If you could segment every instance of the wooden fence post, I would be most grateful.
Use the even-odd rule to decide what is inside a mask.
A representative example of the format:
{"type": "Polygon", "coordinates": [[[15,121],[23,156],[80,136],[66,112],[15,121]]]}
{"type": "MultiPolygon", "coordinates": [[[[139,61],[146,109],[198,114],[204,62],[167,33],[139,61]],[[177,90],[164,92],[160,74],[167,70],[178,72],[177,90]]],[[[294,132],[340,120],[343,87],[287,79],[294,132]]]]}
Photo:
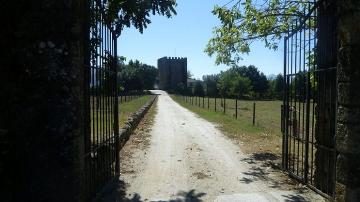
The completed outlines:
{"type": "Polygon", "coordinates": [[[254,101],[253,106],[253,127],[255,124],[255,116],[256,112],[255,114],[256,107],[256,104],[254,101]]]}
{"type": "Polygon", "coordinates": [[[237,120],[238,117],[238,101],[236,98],[235,103],[235,116],[237,120]]]}
{"type": "Polygon", "coordinates": [[[208,110],[209,108],[209,96],[207,97],[208,99],[208,110]]]}
{"type": "Polygon", "coordinates": [[[217,106],[216,99],[216,95],[215,98],[215,108],[214,106],[215,110],[215,113],[217,111],[217,107],[216,104],[217,106]]]}

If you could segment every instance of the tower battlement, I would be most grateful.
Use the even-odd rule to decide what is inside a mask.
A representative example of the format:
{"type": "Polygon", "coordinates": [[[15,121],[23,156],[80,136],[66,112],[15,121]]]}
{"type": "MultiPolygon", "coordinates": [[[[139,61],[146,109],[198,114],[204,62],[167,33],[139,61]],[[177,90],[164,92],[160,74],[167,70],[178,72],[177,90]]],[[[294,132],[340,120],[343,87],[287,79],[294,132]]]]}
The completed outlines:
{"type": "Polygon", "coordinates": [[[185,57],[163,57],[159,59],[158,58],[159,79],[159,88],[163,90],[175,89],[178,85],[183,84],[181,85],[186,86],[187,80],[187,58],[185,57]]]}

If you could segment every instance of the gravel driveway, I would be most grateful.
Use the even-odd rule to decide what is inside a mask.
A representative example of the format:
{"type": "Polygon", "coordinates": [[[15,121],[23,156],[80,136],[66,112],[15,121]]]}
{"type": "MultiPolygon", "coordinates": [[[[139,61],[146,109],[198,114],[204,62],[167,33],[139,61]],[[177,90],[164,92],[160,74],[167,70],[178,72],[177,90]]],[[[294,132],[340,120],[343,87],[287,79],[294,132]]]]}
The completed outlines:
{"type": "MultiPolygon", "coordinates": [[[[304,187],[293,183],[283,174],[272,169],[270,165],[260,164],[250,157],[242,153],[240,148],[218,130],[215,125],[203,119],[176,103],[164,91],[153,91],[160,94],[157,104],[157,112],[149,133],[147,148],[136,146],[132,148],[130,159],[123,160],[122,171],[121,179],[126,185],[126,197],[131,201],[167,201],[284,201],[324,201],[321,197],[304,187]]],[[[131,148],[125,146],[125,150],[131,148]]]]}

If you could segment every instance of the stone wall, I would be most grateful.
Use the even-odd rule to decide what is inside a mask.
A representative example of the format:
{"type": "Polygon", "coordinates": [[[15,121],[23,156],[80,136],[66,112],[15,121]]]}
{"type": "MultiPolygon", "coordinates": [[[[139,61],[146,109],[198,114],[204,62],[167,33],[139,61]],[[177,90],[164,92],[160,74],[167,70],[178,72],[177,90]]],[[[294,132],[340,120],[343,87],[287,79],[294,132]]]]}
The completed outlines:
{"type": "Polygon", "coordinates": [[[156,101],[157,97],[156,95],[154,98],[153,98],[149,101],[136,112],[131,115],[126,122],[124,127],[120,130],[120,148],[122,148],[126,143],[130,137],[131,135],[147,112],[155,101],[156,101]]]}
{"type": "Polygon", "coordinates": [[[179,83],[181,83],[185,86],[186,86],[187,80],[187,58],[179,58],[164,57],[159,59],[158,58],[159,79],[159,88],[163,90],[166,90],[175,89],[179,83]]]}
{"type": "Polygon", "coordinates": [[[360,84],[360,1],[356,0],[337,0],[339,21],[338,26],[338,33],[340,44],[340,48],[338,54],[338,71],[337,78],[338,82],[337,86],[338,88],[337,133],[336,140],[338,153],[337,160],[337,201],[360,201],[360,92],[359,88],[360,84]]]}

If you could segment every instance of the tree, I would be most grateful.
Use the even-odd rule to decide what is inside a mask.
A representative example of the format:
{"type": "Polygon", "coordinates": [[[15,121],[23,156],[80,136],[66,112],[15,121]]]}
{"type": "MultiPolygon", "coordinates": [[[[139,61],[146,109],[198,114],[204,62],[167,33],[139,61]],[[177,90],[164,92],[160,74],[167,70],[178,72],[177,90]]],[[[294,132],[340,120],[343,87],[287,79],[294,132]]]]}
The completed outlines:
{"type": "Polygon", "coordinates": [[[141,63],[137,60],[133,61],[131,59],[127,65],[119,65],[119,76],[118,80],[122,90],[126,92],[134,90],[146,90],[153,89],[158,73],[157,69],[155,67],[141,63]]]}
{"type": "Polygon", "coordinates": [[[148,65],[146,64],[142,64],[140,67],[140,76],[142,85],[142,89],[146,90],[150,90],[154,88],[154,83],[155,85],[156,78],[158,75],[158,69],[153,66],[148,65]]]}
{"type": "Polygon", "coordinates": [[[188,69],[187,74],[187,79],[189,79],[193,78],[193,75],[188,69]]]}
{"type": "Polygon", "coordinates": [[[250,92],[251,88],[251,83],[250,79],[242,76],[234,69],[233,68],[221,73],[220,74],[220,78],[218,83],[218,87],[222,95],[228,97],[237,97],[237,98],[241,97],[250,92]]]}
{"type": "Polygon", "coordinates": [[[275,77],[277,78],[273,81],[275,82],[274,85],[274,91],[276,98],[281,99],[282,99],[283,95],[284,91],[283,93],[284,87],[284,78],[282,74],[279,74],[275,77]]]}
{"type": "MultiPolygon", "coordinates": [[[[90,20],[91,29],[92,33],[90,39],[91,47],[90,45],[92,57],[97,58],[97,53],[96,51],[99,46],[102,40],[100,36],[99,37],[97,33],[99,28],[95,23],[102,22],[102,26],[106,27],[111,30],[112,37],[117,38],[120,36],[124,27],[131,27],[132,24],[141,34],[143,31],[151,22],[150,18],[150,14],[155,15],[160,15],[165,16],[169,18],[172,16],[177,14],[175,8],[177,5],[175,0],[143,0],[139,1],[129,0],[95,0],[94,7],[91,11],[90,20]]],[[[112,55],[108,54],[107,57],[112,57],[112,55]]]]}
{"type": "Polygon", "coordinates": [[[234,78],[234,79],[230,88],[230,95],[234,97],[238,98],[242,97],[251,91],[251,82],[248,78],[244,77],[241,76],[237,74],[234,78]]]}
{"type": "Polygon", "coordinates": [[[205,85],[206,91],[206,95],[214,97],[219,95],[219,90],[218,92],[217,84],[219,80],[219,75],[215,74],[213,75],[207,75],[203,76],[203,81],[205,85]]]}
{"type": "Polygon", "coordinates": [[[269,82],[264,74],[258,70],[255,66],[251,65],[247,67],[245,66],[235,66],[225,71],[223,71],[219,74],[203,76],[203,80],[206,88],[206,92],[208,96],[218,96],[220,93],[222,96],[241,97],[248,95],[254,97],[258,97],[263,98],[268,95],[268,91],[270,86],[269,82]]]}
{"type": "Polygon", "coordinates": [[[306,86],[305,86],[307,78],[306,77],[306,72],[302,71],[299,71],[295,76],[295,77],[292,81],[290,85],[290,88],[293,93],[294,96],[295,94],[296,99],[303,102],[305,101],[307,96],[306,91],[306,86]]]}
{"type": "Polygon", "coordinates": [[[176,94],[185,95],[186,93],[186,85],[185,87],[184,83],[178,83],[176,86],[176,88],[174,90],[176,94]]]}
{"type": "MultiPolygon", "coordinates": [[[[262,0],[258,1],[250,0],[239,0],[235,1],[230,1],[227,5],[221,6],[215,6],[212,13],[218,17],[221,23],[221,25],[214,28],[213,34],[214,36],[209,41],[205,50],[209,56],[216,54],[216,64],[236,64],[241,58],[241,54],[248,53],[250,52],[250,45],[256,40],[260,40],[264,42],[265,47],[275,50],[278,48],[278,44],[283,35],[288,32],[291,22],[295,19],[304,16],[303,10],[308,7],[309,1],[306,0],[302,1],[272,0],[262,0]]],[[[314,22],[309,25],[304,26],[314,26],[314,22]]]]}
{"type": "Polygon", "coordinates": [[[247,67],[245,66],[239,66],[241,67],[236,66],[232,68],[234,72],[235,71],[238,72],[240,76],[244,77],[249,79],[251,83],[253,94],[254,92],[254,96],[259,97],[264,97],[269,88],[269,84],[267,79],[265,75],[257,69],[257,67],[251,65],[247,67]]]}
{"type": "MultiPolygon", "coordinates": [[[[156,14],[168,17],[169,19],[172,15],[176,15],[175,7],[177,5],[175,0],[143,0],[139,1],[129,0],[108,0],[108,4],[105,5],[104,8],[106,14],[105,23],[109,25],[113,30],[115,32],[116,36],[120,36],[122,31],[124,27],[129,27],[132,25],[142,33],[145,27],[147,29],[147,25],[151,23],[150,14],[156,14]]],[[[97,0],[98,4],[101,5],[101,0],[97,0]]]]}
{"type": "Polygon", "coordinates": [[[197,81],[194,87],[194,95],[197,96],[204,96],[205,92],[204,94],[204,89],[202,84],[199,80],[198,83],[197,81]]]}
{"type": "Polygon", "coordinates": [[[268,91],[269,87],[269,83],[266,76],[261,72],[260,75],[259,79],[257,81],[255,86],[254,84],[254,92],[257,93],[257,96],[262,98],[263,97],[265,96],[267,91],[268,91]]]}
{"type": "Polygon", "coordinates": [[[219,80],[217,84],[217,86],[221,95],[224,96],[230,96],[230,86],[232,85],[232,81],[235,75],[233,73],[230,68],[230,70],[224,71],[224,72],[222,71],[219,76],[219,80]]]}

